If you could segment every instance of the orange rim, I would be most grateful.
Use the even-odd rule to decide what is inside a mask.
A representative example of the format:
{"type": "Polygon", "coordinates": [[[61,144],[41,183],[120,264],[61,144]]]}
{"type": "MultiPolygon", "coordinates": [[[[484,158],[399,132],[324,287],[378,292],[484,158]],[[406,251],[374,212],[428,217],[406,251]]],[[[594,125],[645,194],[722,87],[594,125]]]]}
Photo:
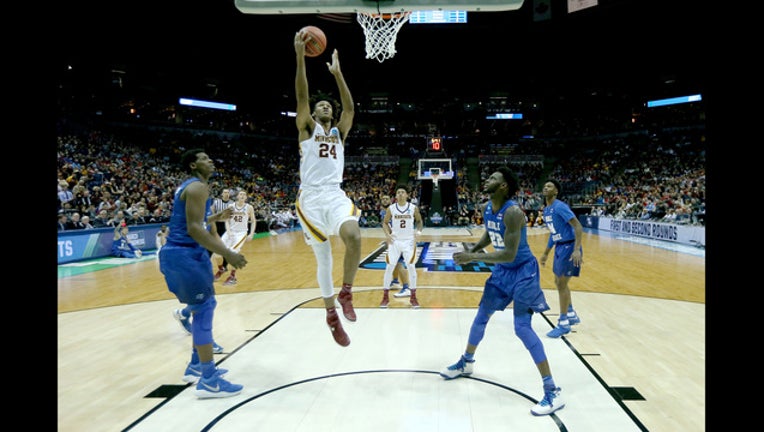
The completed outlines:
{"type": "Polygon", "coordinates": [[[377,19],[381,18],[382,19],[389,20],[393,18],[399,18],[406,15],[410,15],[411,11],[403,11],[405,12],[385,13],[368,13],[362,12],[362,14],[377,19]]]}

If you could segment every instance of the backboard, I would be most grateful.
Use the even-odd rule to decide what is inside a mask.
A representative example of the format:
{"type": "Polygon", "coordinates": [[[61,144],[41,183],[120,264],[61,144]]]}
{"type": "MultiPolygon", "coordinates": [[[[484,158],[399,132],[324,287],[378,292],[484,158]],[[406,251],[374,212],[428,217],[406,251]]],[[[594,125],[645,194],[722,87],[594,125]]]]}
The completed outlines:
{"type": "Polygon", "coordinates": [[[422,158],[417,161],[417,179],[422,180],[432,180],[432,174],[436,173],[440,180],[452,179],[454,176],[451,159],[434,159],[422,158]]]}
{"type": "Polygon", "coordinates": [[[515,10],[521,7],[524,0],[369,0],[235,0],[235,5],[242,13],[251,14],[266,14],[270,15],[291,14],[357,13],[361,12],[374,13],[392,13],[422,10],[459,10],[480,12],[503,11],[515,10]]]}

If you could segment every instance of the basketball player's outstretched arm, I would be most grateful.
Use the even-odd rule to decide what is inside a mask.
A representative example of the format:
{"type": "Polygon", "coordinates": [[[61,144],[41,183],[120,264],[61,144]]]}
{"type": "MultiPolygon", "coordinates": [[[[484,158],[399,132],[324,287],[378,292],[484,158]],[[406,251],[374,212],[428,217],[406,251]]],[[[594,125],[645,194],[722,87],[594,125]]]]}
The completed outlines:
{"type": "Polygon", "coordinates": [[[335,49],[332,54],[332,62],[327,64],[329,70],[334,76],[339,90],[342,107],[340,118],[337,126],[340,131],[343,141],[347,136],[352,126],[354,117],[354,104],[353,99],[340,67],[338,51],[335,49]]]}
{"type": "Polygon", "coordinates": [[[300,32],[296,32],[294,39],[294,44],[296,56],[296,64],[295,91],[297,103],[296,112],[296,123],[299,133],[299,140],[302,141],[308,138],[312,132],[312,128],[313,120],[311,114],[309,99],[309,91],[305,63],[305,44],[304,35],[300,32]]]}

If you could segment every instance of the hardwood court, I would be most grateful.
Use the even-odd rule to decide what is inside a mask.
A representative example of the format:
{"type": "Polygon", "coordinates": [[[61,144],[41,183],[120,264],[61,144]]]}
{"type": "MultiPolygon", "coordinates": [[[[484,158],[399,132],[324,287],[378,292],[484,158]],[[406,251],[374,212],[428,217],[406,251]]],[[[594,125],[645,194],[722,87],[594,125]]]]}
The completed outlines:
{"type": "MultiPolygon", "coordinates": [[[[705,430],[705,258],[674,251],[588,233],[584,237],[584,266],[581,277],[571,281],[574,303],[583,320],[566,339],[609,387],[633,387],[645,400],[623,400],[628,408],[649,431],[705,430]]],[[[146,396],[164,384],[175,383],[188,358],[190,340],[173,319],[170,312],[179,305],[167,289],[154,259],[58,279],[58,426],[61,431],[85,431],[124,430],[162,402],[146,396]]],[[[315,280],[315,262],[310,248],[305,245],[300,231],[250,241],[242,249],[251,264],[237,273],[238,285],[229,288],[216,283],[219,305],[215,320],[215,340],[227,350],[215,358],[219,363],[290,310],[321,307],[315,280]]],[[[423,309],[475,308],[487,273],[419,272],[418,296],[423,309]]],[[[356,279],[355,304],[358,309],[377,308],[381,295],[382,271],[360,269],[356,279]]],[[[552,310],[543,315],[552,323],[556,321],[557,301],[550,264],[542,269],[541,282],[552,310]]],[[[477,229],[467,236],[442,235],[443,231],[427,228],[422,241],[476,241],[482,231],[477,229]]],[[[364,229],[362,257],[378,248],[382,232],[364,229]]],[[[341,283],[342,244],[333,237],[335,286],[341,283]]],[[[537,257],[543,251],[547,238],[543,230],[531,230],[529,241],[537,257]]],[[[436,367],[452,362],[463,347],[455,346],[436,367]]],[[[391,309],[408,308],[408,300],[391,298],[391,309]]]]}

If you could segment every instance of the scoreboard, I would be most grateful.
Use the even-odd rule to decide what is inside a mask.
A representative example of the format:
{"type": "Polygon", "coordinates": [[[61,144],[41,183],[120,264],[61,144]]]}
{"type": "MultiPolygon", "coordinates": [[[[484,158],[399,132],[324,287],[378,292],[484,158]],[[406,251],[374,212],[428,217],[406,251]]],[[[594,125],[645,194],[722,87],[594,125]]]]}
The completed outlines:
{"type": "Polygon", "coordinates": [[[444,151],[443,145],[443,141],[441,137],[430,137],[428,140],[427,150],[431,152],[440,152],[444,151]]]}

